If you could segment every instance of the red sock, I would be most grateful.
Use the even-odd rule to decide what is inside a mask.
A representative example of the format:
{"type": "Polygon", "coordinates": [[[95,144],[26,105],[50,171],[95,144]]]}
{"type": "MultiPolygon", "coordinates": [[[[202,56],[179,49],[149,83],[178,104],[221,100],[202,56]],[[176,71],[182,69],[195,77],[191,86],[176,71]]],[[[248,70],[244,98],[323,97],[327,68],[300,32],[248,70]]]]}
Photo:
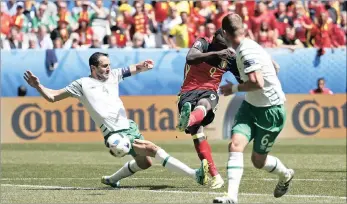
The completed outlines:
{"type": "Polygon", "coordinates": [[[206,139],[201,141],[196,141],[194,142],[195,148],[197,152],[200,159],[201,160],[205,159],[208,161],[209,165],[209,172],[212,177],[219,174],[212,158],[211,149],[209,144],[206,139]]]}
{"type": "Polygon", "coordinates": [[[196,108],[195,110],[191,112],[189,120],[188,126],[192,126],[198,124],[200,124],[204,118],[205,116],[205,110],[201,108],[196,108]]]}

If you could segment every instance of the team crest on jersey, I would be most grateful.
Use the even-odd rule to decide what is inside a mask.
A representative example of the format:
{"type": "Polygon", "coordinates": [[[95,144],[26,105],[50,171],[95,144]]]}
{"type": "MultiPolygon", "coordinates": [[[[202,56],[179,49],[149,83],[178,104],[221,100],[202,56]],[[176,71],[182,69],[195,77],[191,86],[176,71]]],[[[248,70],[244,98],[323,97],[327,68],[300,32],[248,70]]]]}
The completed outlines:
{"type": "Polygon", "coordinates": [[[224,69],[227,67],[227,62],[224,60],[222,60],[220,66],[223,70],[224,69]]]}
{"type": "Polygon", "coordinates": [[[197,48],[202,47],[202,43],[200,41],[196,41],[193,46],[193,47],[197,48]]]}

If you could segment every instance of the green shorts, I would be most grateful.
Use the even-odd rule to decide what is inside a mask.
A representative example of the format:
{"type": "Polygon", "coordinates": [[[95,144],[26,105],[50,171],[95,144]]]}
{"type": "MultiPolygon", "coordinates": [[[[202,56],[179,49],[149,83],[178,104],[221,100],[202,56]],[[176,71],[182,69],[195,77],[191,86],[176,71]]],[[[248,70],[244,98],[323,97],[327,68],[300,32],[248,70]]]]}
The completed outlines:
{"type": "Polygon", "coordinates": [[[275,140],[283,128],[285,123],[286,118],[286,114],[285,110],[284,105],[279,105],[267,107],[256,107],[252,105],[245,101],[244,100],[235,117],[234,124],[232,128],[232,135],[236,133],[242,134],[247,137],[249,142],[254,139],[253,150],[260,154],[265,154],[270,152],[275,140]]]}
{"type": "MultiPolygon", "coordinates": [[[[133,144],[135,139],[139,139],[144,140],[144,138],[142,134],[140,132],[137,125],[134,121],[129,119],[129,129],[127,129],[111,132],[107,135],[104,137],[105,145],[106,145],[107,140],[112,134],[117,133],[129,138],[129,139],[132,145],[133,144]]],[[[133,156],[133,157],[137,156],[134,150],[133,151],[133,147],[132,146],[128,154],[133,156]]]]}

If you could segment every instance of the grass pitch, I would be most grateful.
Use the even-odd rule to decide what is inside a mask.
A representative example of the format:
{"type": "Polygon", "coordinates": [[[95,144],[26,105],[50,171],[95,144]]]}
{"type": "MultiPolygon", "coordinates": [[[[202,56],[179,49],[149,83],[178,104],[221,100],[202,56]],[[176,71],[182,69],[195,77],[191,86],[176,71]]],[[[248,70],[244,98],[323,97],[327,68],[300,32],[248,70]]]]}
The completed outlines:
{"type": "MultiPolygon", "coordinates": [[[[131,177],[121,181],[122,189],[113,189],[100,184],[101,175],[109,175],[115,172],[127,161],[129,157],[119,159],[112,157],[102,143],[96,144],[10,144],[2,145],[1,158],[1,203],[211,203],[214,197],[223,195],[227,191],[227,187],[215,190],[197,185],[192,179],[170,172],[154,161],[155,165],[149,169],[138,173],[131,177]]],[[[277,181],[277,177],[260,170],[253,168],[250,159],[251,145],[245,153],[245,168],[243,178],[241,182],[239,203],[346,203],[346,140],[320,139],[309,138],[294,140],[279,140],[273,147],[272,155],[276,156],[282,160],[284,164],[294,169],[296,173],[289,193],[283,197],[276,199],[272,194],[277,181]]],[[[158,144],[170,154],[194,168],[199,167],[199,161],[191,141],[176,143],[164,143],[158,144]]],[[[215,162],[222,176],[226,181],[227,141],[211,142],[215,162]]]]}

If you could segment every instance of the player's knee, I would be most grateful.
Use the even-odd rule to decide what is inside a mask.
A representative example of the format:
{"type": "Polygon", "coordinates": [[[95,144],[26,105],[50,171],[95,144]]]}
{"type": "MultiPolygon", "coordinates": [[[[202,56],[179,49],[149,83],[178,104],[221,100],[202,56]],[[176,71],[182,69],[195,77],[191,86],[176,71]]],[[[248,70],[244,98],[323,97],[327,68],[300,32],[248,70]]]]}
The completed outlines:
{"type": "Polygon", "coordinates": [[[229,144],[229,152],[243,152],[244,150],[244,149],[248,143],[248,141],[246,137],[240,134],[233,134],[232,137],[231,142],[229,144]]]}
{"type": "Polygon", "coordinates": [[[140,162],[137,162],[138,167],[144,170],[150,168],[152,165],[152,160],[148,157],[146,157],[146,159],[140,162]]]}
{"type": "Polygon", "coordinates": [[[258,169],[259,169],[263,168],[265,164],[266,158],[267,155],[261,155],[254,152],[251,157],[251,161],[252,161],[254,167],[258,169]]]}
{"type": "Polygon", "coordinates": [[[237,140],[232,140],[229,144],[229,151],[232,152],[243,152],[244,148],[244,147],[241,141],[237,140]]]}

